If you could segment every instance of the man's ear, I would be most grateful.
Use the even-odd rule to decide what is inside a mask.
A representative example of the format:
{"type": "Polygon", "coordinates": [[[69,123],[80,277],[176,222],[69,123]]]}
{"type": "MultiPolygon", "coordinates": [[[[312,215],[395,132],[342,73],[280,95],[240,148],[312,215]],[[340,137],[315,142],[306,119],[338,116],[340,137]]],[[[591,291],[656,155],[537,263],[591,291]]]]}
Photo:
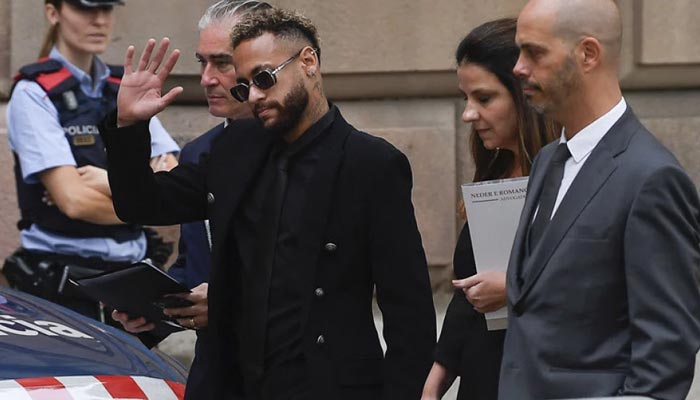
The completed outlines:
{"type": "Polygon", "coordinates": [[[586,37],[578,44],[577,52],[582,71],[585,73],[589,72],[601,64],[603,48],[601,43],[596,38],[590,37],[586,37]]]}
{"type": "Polygon", "coordinates": [[[307,76],[311,77],[315,76],[319,69],[319,62],[317,53],[312,47],[308,46],[301,51],[300,58],[304,66],[305,72],[307,76]]]}

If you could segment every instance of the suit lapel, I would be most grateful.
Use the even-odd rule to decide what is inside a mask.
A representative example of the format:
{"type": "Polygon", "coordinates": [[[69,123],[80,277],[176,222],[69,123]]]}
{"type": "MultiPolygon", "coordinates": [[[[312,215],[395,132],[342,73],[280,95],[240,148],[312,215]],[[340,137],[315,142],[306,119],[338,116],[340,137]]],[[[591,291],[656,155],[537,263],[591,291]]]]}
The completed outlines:
{"type": "Polygon", "coordinates": [[[264,131],[255,120],[247,120],[240,124],[233,123],[227,127],[227,131],[223,136],[230,136],[230,140],[227,144],[220,141],[213,144],[214,147],[220,146],[224,148],[223,152],[228,152],[227,156],[222,158],[222,162],[214,166],[219,171],[212,171],[211,174],[232,177],[227,179],[227,184],[220,185],[216,189],[222,193],[214,193],[217,202],[224,202],[221,209],[222,215],[216,220],[226,222],[224,223],[219,222],[220,229],[228,229],[232,216],[239,204],[242,196],[250,185],[254,177],[258,176],[261,168],[269,152],[273,136],[264,131]]]}
{"type": "MultiPolygon", "coordinates": [[[[225,261],[226,247],[229,243],[226,237],[230,229],[233,215],[241,200],[242,196],[250,185],[254,177],[258,176],[261,167],[268,153],[272,140],[272,136],[263,131],[259,124],[255,120],[233,121],[212,145],[208,174],[214,182],[211,188],[214,202],[221,205],[213,208],[214,213],[210,216],[213,242],[212,255],[212,265],[210,291],[224,295],[230,295],[226,288],[218,292],[216,282],[229,282],[225,275],[230,274],[225,261]]],[[[215,315],[218,310],[218,304],[210,304],[210,312],[215,315]]]]}
{"type": "Polygon", "coordinates": [[[326,233],[326,227],[330,213],[337,181],[337,176],[344,157],[344,144],[352,128],[343,118],[337,110],[333,124],[326,133],[326,137],[322,146],[322,154],[309,185],[310,190],[308,194],[307,201],[303,211],[301,223],[304,228],[304,234],[301,240],[302,249],[299,254],[299,265],[309,266],[310,282],[313,282],[317,265],[317,261],[323,240],[326,233]]]}
{"type": "MultiPolygon", "coordinates": [[[[522,288],[512,300],[516,300],[512,303],[515,308],[526,296],[542,273],[552,255],[576,220],[618,166],[615,157],[625,150],[639,123],[628,105],[626,112],[608,132],[593,150],[571,185],[540,241],[529,257],[521,257],[520,267],[526,271],[522,288]]],[[[521,240],[524,244],[525,233],[530,224],[528,219],[521,240]]],[[[537,201],[532,202],[530,212],[534,212],[537,201]]]]}
{"type": "MultiPolygon", "coordinates": [[[[344,120],[339,111],[337,111],[334,122],[327,133],[328,136],[323,144],[322,157],[319,161],[316,171],[309,184],[310,191],[302,215],[301,224],[304,228],[304,235],[300,238],[299,265],[306,269],[302,272],[308,277],[304,280],[309,286],[305,292],[308,297],[312,297],[318,266],[318,260],[327,231],[329,218],[331,214],[339,179],[338,175],[344,158],[344,146],[349,135],[353,128],[344,120]]],[[[304,307],[301,319],[302,326],[306,326],[311,307],[304,307]]]]}
{"type": "Polygon", "coordinates": [[[541,159],[546,159],[545,166],[541,168],[536,168],[536,173],[530,176],[527,193],[532,195],[527,196],[524,204],[509,261],[509,266],[507,273],[509,284],[508,296],[512,302],[519,297],[521,287],[518,281],[519,269],[523,268],[523,260],[525,259],[527,242],[527,234],[532,217],[537,205],[538,199],[543,185],[545,172],[554,153],[555,146],[548,146],[543,152],[541,159]]]}
{"type": "Polygon", "coordinates": [[[586,162],[569,189],[537,246],[533,249],[530,257],[526,259],[522,266],[526,270],[522,291],[516,303],[525,296],[542,272],[554,251],[577,218],[586,206],[617,167],[616,163],[607,149],[602,147],[596,149],[586,162]]]}

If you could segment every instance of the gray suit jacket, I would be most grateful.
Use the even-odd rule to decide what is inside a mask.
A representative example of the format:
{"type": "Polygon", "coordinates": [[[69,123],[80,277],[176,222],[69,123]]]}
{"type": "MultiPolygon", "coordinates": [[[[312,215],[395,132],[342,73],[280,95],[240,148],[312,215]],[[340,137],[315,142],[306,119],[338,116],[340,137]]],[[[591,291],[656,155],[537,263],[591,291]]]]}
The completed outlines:
{"type": "Polygon", "coordinates": [[[507,280],[509,319],[499,389],[499,399],[543,399],[619,395],[644,395],[660,399],[683,399],[687,393],[693,377],[696,353],[700,344],[700,226],[700,204],[695,186],[672,155],[641,124],[629,108],[597,145],[573,182],[538,245],[527,255],[527,234],[543,183],[544,175],[557,144],[553,143],[542,149],[534,163],[525,204],[510,259],[507,280]],[[518,284],[517,273],[522,268],[524,283],[518,284]]]}

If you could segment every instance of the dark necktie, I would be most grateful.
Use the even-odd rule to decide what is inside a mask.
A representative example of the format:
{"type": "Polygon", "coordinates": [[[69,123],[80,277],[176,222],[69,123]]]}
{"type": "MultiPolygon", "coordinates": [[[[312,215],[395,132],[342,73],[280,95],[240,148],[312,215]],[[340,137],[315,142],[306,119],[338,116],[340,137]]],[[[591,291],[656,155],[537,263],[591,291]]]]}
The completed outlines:
{"type": "Polygon", "coordinates": [[[567,159],[571,156],[566,143],[560,143],[553,156],[545,176],[539,202],[539,207],[534,221],[531,226],[529,238],[530,250],[534,250],[542,236],[551,218],[554,207],[564,174],[564,167],[567,159]]]}
{"type": "Polygon", "coordinates": [[[278,235],[279,224],[284,202],[287,184],[287,172],[288,158],[283,154],[273,154],[272,166],[267,167],[272,169],[272,180],[269,184],[269,195],[262,210],[262,216],[260,222],[261,227],[259,247],[255,258],[259,260],[260,266],[257,270],[266,272],[260,276],[264,278],[263,283],[265,287],[269,284],[269,280],[272,272],[274,261],[278,235]]]}
{"type": "Polygon", "coordinates": [[[287,185],[287,178],[288,158],[284,153],[280,153],[274,161],[274,183],[270,200],[271,201],[265,225],[267,233],[265,237],[267,248],[262,252],[267,259],[266,264],[268,274],[268,280],[272,271],[279,232],[279,225],[284,203],[287,185]]]}
{"type": "Polygon", "coordinates": [[[287,175],[288,159],[286,155],[282,153],[273,154],[272,167],[274,173],[270,193],[266,205],[263,209],[261,240],[259,249],[258,258],[261,262],[261,268],[259,270],[265,272],[263,284],[265,288],[264,295],[267,302],[267,291],[271,276],[275,260],[275,256],[279,231],[279,225],[284,203],[287,185],[287,175]]]}
{"type": "Polygon", "coordinates": [[[246,289],[254,298],[255,312],[251,313],[248,322],[251,334],[256,340],[251,346],[250,353],[259,358],[253,362],[262,364],[264,359],[266,333],[268,318],[268,309],[270,282],[275,260],[279,223],[284,203],[288,177],[287,175],[288,159],[286,155],[279,153],[273,153],[271,163],[263,175],[267,180],[267,173],[272,172],[271,181],[266,182],[264,187],[269,191],[269,195],[265,200],[260,221],[260,240],[254,258],[251,275],[246,289]]]}

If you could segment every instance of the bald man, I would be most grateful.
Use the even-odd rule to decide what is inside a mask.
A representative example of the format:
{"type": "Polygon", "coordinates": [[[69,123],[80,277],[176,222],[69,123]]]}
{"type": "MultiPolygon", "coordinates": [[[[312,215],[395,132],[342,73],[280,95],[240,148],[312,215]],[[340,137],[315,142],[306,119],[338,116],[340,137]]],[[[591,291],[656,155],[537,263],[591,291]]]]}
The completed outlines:
{"type": "Polygon", "coordinates": [[[528,193],[510,259],[507,282],[509,317],[499,391],[499,399],[551,399],[619,395],[641,395],[659,399],[684,399],[694,375],[695,356],[700,342],[700,298],[698,272],[700,261],[699,202],[695,186],[674,157],[640,123],[622,96],[617,76],[621,38],[620,12],[612,0],[531,0],[519,15],[516,40],[522,51],[514,72],[522,81],[525,96],[536,109],[553,117],[564,127],[561,138],[543,149],[535,160],[531,172],[528,193]]]}

